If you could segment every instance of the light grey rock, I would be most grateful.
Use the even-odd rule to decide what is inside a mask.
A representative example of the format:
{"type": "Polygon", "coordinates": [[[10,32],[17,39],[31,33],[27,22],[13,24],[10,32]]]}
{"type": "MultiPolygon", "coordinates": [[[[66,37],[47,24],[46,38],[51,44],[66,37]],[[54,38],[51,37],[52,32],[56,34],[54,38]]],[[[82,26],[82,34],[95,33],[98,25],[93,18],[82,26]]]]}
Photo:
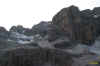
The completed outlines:
{"type": "Polygon", "coordinates": [[[89,46],[85,45],[78,44],[78,45],[71,49],[68,49],[64,50],[72,54],[78,55],[83,54],[87,54],[88,52],[88,47],[89,46]]]}
{"type": "Polygon", "coordinates": [[[93,46],[89,47],[89,51],[92,53],[94,53],[98,55],[100,55],[100,40],[96,40],[93,46]]]}

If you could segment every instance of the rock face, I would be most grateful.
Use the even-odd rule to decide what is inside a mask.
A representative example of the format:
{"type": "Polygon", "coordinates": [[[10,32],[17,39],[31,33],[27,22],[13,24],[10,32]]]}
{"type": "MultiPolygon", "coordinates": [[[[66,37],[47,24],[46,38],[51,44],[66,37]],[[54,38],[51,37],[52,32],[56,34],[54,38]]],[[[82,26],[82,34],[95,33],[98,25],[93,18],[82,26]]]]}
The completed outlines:
{"type": "Polygon", "coordinates": [[[28,36],[32,36],[33,34],[32,29],[26,28],[22,27],[24,26],[19,25],[17,26],[12,26],[10,30],[10,32],[18,32],[16,33],[24,34],[28,36]]]}
{"type": "Polygon", "coordinates": [[[88,62],[95,61],[96,61],[100,62],[100,57],[99,59],[100,53],[100,22],[100,7],[97,7],[92,10],[88,9],[81,11],[75,6],[71,6],[67,8],[64,8],[53,17],[52,21],[49,22],[43,21],[36,25],[31,28],[24,28],[24,27],[20,25],[11,27],[11,28],[8,32],[4,27],[0,27],[0,66],[92,66],[88,64],[88,62]]]}
{"type": "Polygon", "coordinates": [[[31,36],[33,36],[34,32],[33,33],[32,29],[29,29],[27,27],[24,31],[24,35],[31,36]]]}
{"type": "Polygon", "coordinates": [[[73,41],[62,40],[60,41],[59,39],[57,42],[56,40],[53,44],[55,48],[64,49],[73,48],[73,46],[78,45],[73,41]],[[74,43],[74,44],[73,45],[73,43],[74,43]]]}
{"type": "Polygon", "coordinates": [[[100,7],[95,7],[93,10],[94,15],[92,16],[95,18],[96,30],[96,35],[99,36],[100,36],[100,7]]]}
{"type": "Polygon", "coordinates": [[[54,25],[50,25],[48,31],[48,39],[51,43],[51,41],[55,41],[57,39],[62,37],[63,35],[64,37],[64,33],[63,32],[58,26],[54,25]]]}
{"type": "Polygon", "coordinates": [[[100,16],[100,7],[95,7],[93,10],[94,16],[95,18],[100,16]]]}
{"type": "Polygon", "coordinates": [[[82,43],[93,43],[94,41],[95,34],[94,34],[96,31],[95,32],[96,28],[95,24],[92,23],[90,18],[91,18],[90,14],[89,16],[86,15],[92,12],[89,10],[88,10],[81,12],[79,11],[78,7],[74,6],[69,6],[71,7],[65,8],[63,9],[59,12],[53,17],[52,24],[58,26],[56,27],[60,27],[58,28],[63,31],[64,34],[65,32],[65,36],[66,34],[68,38],[72,40],[78,40],[82,43]],[[85,21],[86,19],[87,21],[88,22],[85,21]]]}
{"type": "Polygon", "coordinates": [[[24,28],[23,26],[19,25],[17,26],[12,26],[10,30],[9,31],[9,37],[8,41],[13,41],[19,44],[24,44],[31,43],[33,40],[33,34],[32,30],[28,28],[24,28]]]}
{"type": "Polygon", "coordinates": [[[4,27],[0,27],[0,39],[4,40],[2,39],[8,39],[8,35],[9,33],[4,27]]]}
{"type": "Polygon", "coordinates": [[[29,36],[22,34],[21,34],[17,32],[11,32],[9,36],[9,40],[11,40],[15,41],[19,44],[23,44],[28,43],[33,41],[33,36],[29,36]]]}
{"type": "MultiPolygon", "coordinates": [[[[58,28],[59,26],[61,30],[64,30],[62,31],[69,35],[68,37],[73,40],[74,40],[74,34],[73,36],[74,32],[73,34],[74,31],[72,30],[76,28],[76,33],[77,35],[79,30],[78,26],[79,28],[80,18],[80,13],[78,8],[74,6],[70,6],[72,7],[62,9],[59,13],[56,13],[58,14],[54,16],[52,22],[53,24],[58,26],[58,28]],[[72,37],[73,37],[73,38],[72,39],[72,37]]],[[[77,36],[78,38],[78,35],[77,36]]]]}
{"type": "Polygon", "coordinates": [[[78,7],[75,6],[71,6],[67,8],[63,8],[60,12],[57,13],[57,14],[53,17],[53,20],[52,20],[53,21],[53,24],[59,24],[59,26],[66,26],[66,24],[73,24],[74,23],[73,21],[76,21],[77,23],[80,22],[80,16],[79,15],[80,15],[80,13],[78,7]],[[72,18],[75,19],[75,20],[72,20],[72,18]],[[63,22],[64,24],[60,24],[61,23],[63,22]],[[75,18],[77,18],[76,20],[75,18]],[[66,18],[66,19],[65,19],[66,18]],[[65,25],[64,25],[65,24],[65,25]]]}
{"type": "MultiPolygon", "coordinates": [[[[62,33],[65,36],[67,36],[68,38],[72,40],[76,39],[74,38],[74,35],[73,35],[74,33],[73,33],[74,31],[73,31],[76,28],[76,34],[78,34],[78,32],[79,30],[78,30],[79,28],[78,28],[79,27],[79,22],[80,22],[80,12],[79,9],[76,7],[75,6],[71,6],[72,7],[64,8],[64,9],[62,9],[60,12],[57,13],[57,14],[53,17],[53,19],[52,19],[52,25],[56,26],[54,27],[54,28],[52,27],[52,29],[50,33],[51,33],[52,36],[52,32],[53,32],[53,34],[54,34],[54,32],[52,31],[54,29],[55,30],[55,34],[58,34],[58,35],[62,33]],[[59,30],[59,31],[56,31],[56,30],[59,30]],[[55,27],[57,27],[56,29],[55,27]],[[73,37],[73,38],[72,38],[73,37]]],[[[77,36],[78,37],[78,35],[77,36]]],[[[54,36],[54,35],[53,35],[54,36]]]]}
{"type": "Polygon", "coordinates": [[[10,30],[12,32],[24,33],[24,27],[20,25],[16,26],[12,26],[10,30]]]}
{"type": "Polygon", "coordinates": [[[16,48],[18,49],[13,49],[7,52],[6,54],[7,56],[5,57],[8,57],[8,60],[4,62],[6,63],[2,64],[2,66],[72,66],[72,62],[73,62],[71,55],[69,55],[69,54],[62,51],[56,50],[58,49],[54,49],[40,48],[16,48]]]}
{"type": "MultiPolygon", "coordinates": [[[[92,15],[94,15],[92,10],[88,9],[84,10],[80,12],[81,17],[85,18],[89,18],[94,16],[92,15]]],[[[91,19],[92,19],[93,18],[91,18],[91,19]]]]}
{"type": "Polygon", "coordinates": [[[38,24],[32,27],[32,30],[34,34],[39,34],[43,37],[47,34],[49,26],[49,23],[47,22],[41,21],[43,22],[41,22],[38,24]]]}

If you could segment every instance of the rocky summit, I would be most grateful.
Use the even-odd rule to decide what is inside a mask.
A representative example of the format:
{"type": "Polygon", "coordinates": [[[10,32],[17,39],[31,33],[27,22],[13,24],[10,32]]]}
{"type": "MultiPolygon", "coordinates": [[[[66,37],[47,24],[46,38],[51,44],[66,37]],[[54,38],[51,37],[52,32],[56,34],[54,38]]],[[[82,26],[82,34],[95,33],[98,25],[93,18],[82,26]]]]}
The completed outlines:
{"type": "Polygon", "coordinates": [[[33,28],[24,28],[24,27],[20,25],[16,26],[12,26],[10,30],[8,31],[3,27],[1,25],[0,30],[0,66],[100,66],[100,22],[100,7],[96,7],[92,10],[88,9],[84,10],[81,10],[76,6],[73,5],[62,9],[55,15],[53,17],[51,21],[42,21],[38,24],[31,27],[33,28]]]}

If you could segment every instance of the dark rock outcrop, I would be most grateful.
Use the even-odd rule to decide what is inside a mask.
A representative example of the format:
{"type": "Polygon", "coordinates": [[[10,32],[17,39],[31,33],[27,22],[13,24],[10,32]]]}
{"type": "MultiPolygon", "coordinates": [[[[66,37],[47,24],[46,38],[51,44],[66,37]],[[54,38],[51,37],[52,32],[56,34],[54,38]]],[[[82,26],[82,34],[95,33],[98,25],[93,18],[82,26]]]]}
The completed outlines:
{"type": "Polygon", "coordinates": [[[22,27],[24,26],[19,25],[17,26],[12,26],[10,30],[9,29],[10,34],[11,32],[15,32],[29,36],[32,36],[33,34],[32,29],[26,28],[22,27]]]}
{"type": "Polygon", "coordinates": [[[80,12],[81,17],[86,19],[87,17],[87,19],[89,18],[93,19],[90,17],[94,17],[92,16],[94,15],[92,10],[88,9],[84,10],[80,12]]]}
{"type": "Polygon", "coordinates": [[[74,22],[72,22],[76,20],[76,22],[80,22],[80,11],[79,11],[78,7],[75,6],[71,6],[67,8],[63,8],[60,12],[57,13],[56,15],[53,17],[52,22],[53,24],[61,26],[62,28],[64,29],[63,27],[66,27],[66,24],[73,24],[74,22]],[[75,20],[72,20],[72,19],[75,19],[75,20]],[[64,23],[64,24],[61,23],[64,23]],[[64,26],[62,27],[62,26],[64,26]],[[65,24],[65,25],[64,25],[65,24]]]}
{"type": "Polygon", "coordinates": [[[20,25],[16,26],[12,26],[10,30],[10,32],[13,32],[24,33],[24,27],[20,25]]]}
{"type": "MultiPolygon", "coordinates": [[[[81,42],[81,43],[85,43],[89,44],[89,45],[93,43],[94,41],[96,30],[96,24],[92,22],[95,20],[91,19],[94,17],[92,17],[92,13],[91,10],[87,10],[79,12],[81,11],[77,8],[79,7],[73,6],[69,6],[71,7],[65,8],[63,9],[54,16],[52,20],[52,25],[54,25],[58,27],[58,29],[62,31],[60,32],[61,31],[57,32],[60,33],[62,32],[65,36],[66,36],[71,40],[76,40],[77,42],[77,40],[81,42]]],[[[52,30],[51,32],[51,36],[55,36],[53,35],[52,34],[52,30]]]]}
{"type": "MultiPolygon", "coordinates": [[[[80,21],[80,12],[78,8],[79,7],[72,6],[71,7],[65,8],[64,8],[53,17],[52,21],[52,25],[56,26],[51,28],[53,29],[49,30],[50,31],[52,32],[50,32],[51,36],[55,36],[60,34],[62,36],[66,36],[70,39],[74,39],[71,37],[73,37],[72,33],[73,31],[72,30],[76,28],[78,29],[76,30],[77,32],[79,28],[78,27],[79,24],[78,24],[80,21]],[[54,35],[52,35],[53,32],[54,35]],[[76,22],[76,26],[75,24],[76,22]],[[55,28],[56,27],[58,28],[55,28]],[[58,31],[57,32],[57,30],[58,30],[58,31]],[[54,34],[54,32],[55,32],[55,33],[54,34]]],[[[77,36],[78,38],[78,35],[77,36]]],[[[50,39],[50,38],[49,37],[49,39],[50,39]]]]}
{"type": "Polygon", "coordinates": [[[27,27],[24,31],[24,35],[31,36],[35,35],[33,34],[35,33],[31,30],[33,29],[28,29],[27,27]]]}
{"type": "Polygon", "coordinates": [[[96,7],[93,9],[93,13],[94,15],[93,16],[95,21],[96,27],[96,36],[100,36],[100,7],[96,7]]]}
{"type": "MultiPolygon", "coordinates": [[[[72,66],[72,63],[73,65],[74,66],[81,66],[79,65],[87,66],[91,59],[94,61],[98,59],[94,59],[93,56],[100,55],[100,49],[99,43],[100,45],[100,39],[96,40],[98,39],[96,38],[100,36],[100,7],[97,7],[92,10],[88,9],[81,11],[75,6],[71,6],[67,8],[64,8],[55,15],[52,19],[52,21],[48,22],[43,21],[38,24],[34,26],[30,29],[28,28],[24,28],[24,27],[20,25],[16,26],[12,26],[10,30],[8,32],[4,27],[0,27],[0,66],[72,66]],[[73,59],[77,59],[74,61],[76,61],[74,65],[73,62],[73,59]],[[93,54],[92,58],[86,58],[89,57],[93,54]],[[90,46],[91,45],[93,46],[90,46]]],[[[96,56],[95,58],[97,58],[96,56]]],[[[99,60],[100,62],[100,59],[99,60]]]]}
{"type": "Polygon", "coordinates": [[[54,45],[55,48],[64,49],[73,48],[73,46],[77,45],[77,42],[73,41],[66,41],[64,40],[60,42],[56,42],[54,45]]]}
{"type": "Polygon", "coordinates": [[[58,26],[54,25],[49,25],[48,34],[48,40],[51,42],[56,40],[57,39],[62,37],[63,35],[64,37],[64,33],[63,32],[58,26]]]}
{"type": "Polygon", "coordinates": [[[0,38],[1,40],[8,39],[9,32],[3,27],[0,27],[0,38]]]}
{"type": "Polygon", "coordinates": [[[74,40],[76,39],[79,40],[79,31],[80,29],[79,28],[80,24],[79,26],[81,18],[80,17],[80,12],[78,8],[79,7],[73,6],[69,6],[71,7],[65,8],[63,9],[54,16],[52,20],[52,24],[53,24],[59,27],[63,32],[61,33],[65,33],[68,37],[69,39],[74,40]],[[74,36],[74,34],[75,34],[75,35],[74,36]],[[78,37],[75,37],[76,36],[78,37]]]}
{"type": "Polygon", "coordinates": [[[41,21],[43,22],[41,22],[38,24],[32,27],[33,34],[39,34],[43,37],[47,34],[49,26],[49,23],[47,22],[41,21]]]}
{"type": "Polygon", "coordinates": [[[72,56],[71,55],[62,51],[55,49],[40,48],[15,48],[17,49],[13,49],[6,52],[5,55],[2,56],[8,58],[4,63],[5,64],[0,64],[3,66],[72,66],[72,61],[73,63],[72,56]]]}
{"type": "Polygon", "coordinates": [[[100,7],[95,7],[93,10],[94,16],[95,18],[100,17],[100,7]]]}

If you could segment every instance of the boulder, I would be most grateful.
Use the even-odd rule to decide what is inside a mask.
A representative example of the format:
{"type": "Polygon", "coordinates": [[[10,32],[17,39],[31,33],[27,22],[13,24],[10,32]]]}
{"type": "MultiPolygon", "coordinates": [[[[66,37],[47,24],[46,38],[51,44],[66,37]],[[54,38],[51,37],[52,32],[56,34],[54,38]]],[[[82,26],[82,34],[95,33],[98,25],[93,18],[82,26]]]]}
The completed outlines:
{"type": "Polygon", "coordinates": [[[23,34],[25,29],[22,25],[18,25],[16,26],[12,26],[9,31],[12,32],[17,32],[22,34],[22,32],[23,34]]]}
{"type": "Polygon", "coordinates": [[[53,44],[55,48],[62,49],[70,49],[74,47],[74,46],[78,44],[78,42],[74,41],[62,40],[58,40],[60,41],[55,41],[53,44]]]}
{"type": "Polygon", "coordinates": [[[22,25],[18,25],[16,26],[12,26],[9,31],[11,34],[11,32],[15,32],[29,36],[32,36],[33,34],[32,29],[26,28],[25,29],[22,25]]]}
{"type": "Polygon", "coordinates": [[[34,32],[31,30],[33,29],[25,28],[24,33],[24,35],[31,36],[33,36],[34,32]]]}
{"type": "Polygon", "coordinates": [[[33,34],[39,34],[43,37],[47,34],[49,23],[44,21],[43,21],[38,24],[32,27],[32,30],[33,34]]]}
{"type": "Polygon", "coordinates": [[[63,37],[61,36],[65,36],[63,32],[58,26],[51,24],[50,26],[49,24],[48,35],[48,41],[52,42],[53,41],[58,40],[56,39],[63,37]]]}

